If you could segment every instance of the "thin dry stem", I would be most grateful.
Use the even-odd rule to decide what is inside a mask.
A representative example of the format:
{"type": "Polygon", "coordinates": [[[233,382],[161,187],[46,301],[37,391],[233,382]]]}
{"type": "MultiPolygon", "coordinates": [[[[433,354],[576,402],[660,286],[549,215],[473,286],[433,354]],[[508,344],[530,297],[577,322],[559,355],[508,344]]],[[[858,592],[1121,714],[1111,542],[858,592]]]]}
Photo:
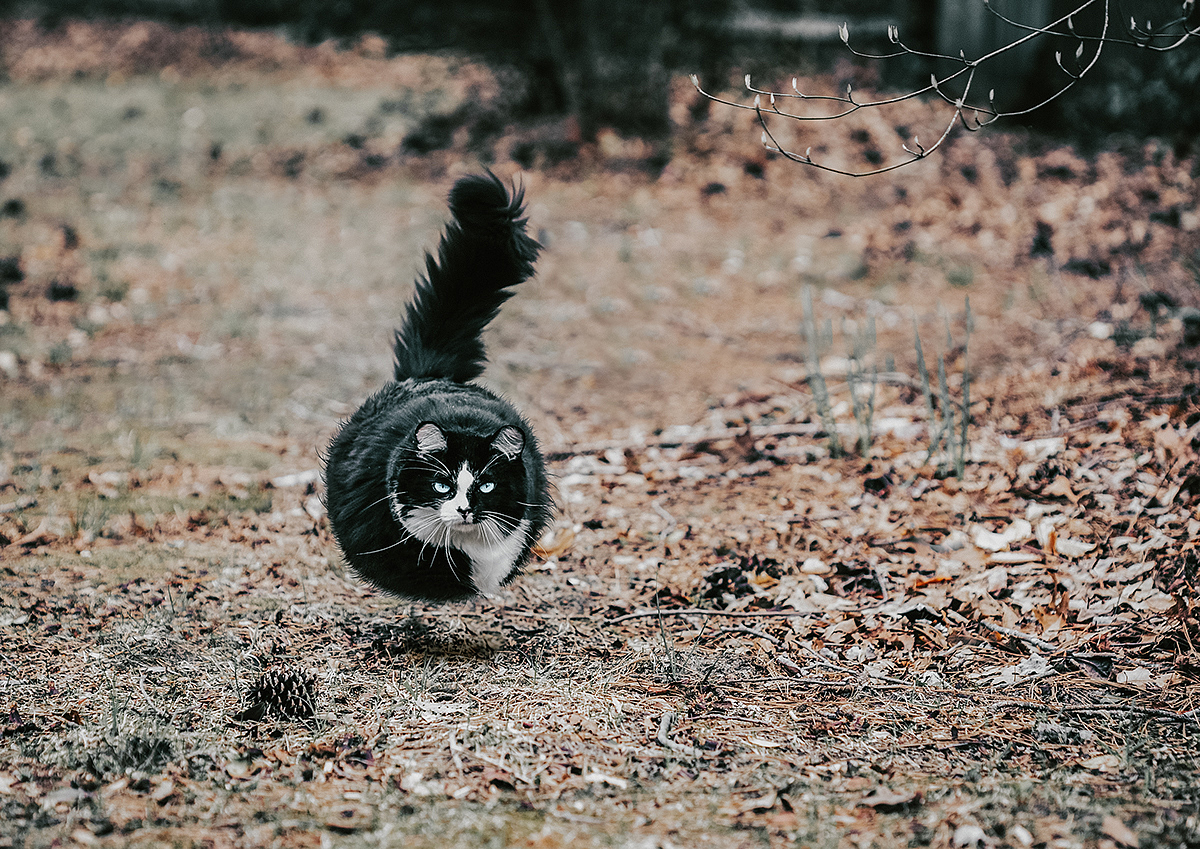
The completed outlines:
{"type": "Polygon", "coordinates": [[[704,90],[695,74],[690,79],[701,96],[726,106],[753,111],[762,128],[762,143],[766,149],[796,163],[841,175],[861,177],[887,173],[928,157],[943,146],[957,124],[971,133],[1004,118],[1020,117],[1041,109],[1068,92],[1095,68],[1108,44],[1126,44],[1160,52],[1177,49],[1200,34],[1200,23],[1189,25],[1195,9],[1194,0],[1183,0],[1178,16],[1162,24],[1139,24],[1137,18],[1118,16],[1117,0],[1083,0],[1072,11],[1041,27],[1018,21],[1001,14],[986,0],[981,0],[990,14],[1025,33],[1010,42],[970,60],[961,51],[957,56],[919,50],[902,42],[897,26],[889,26],[888,38],[900,49],[883,55],[856,50],[850,43],[849,25],[839,27],[840,38],[854,56],[865,59],[880,60],[905,56],[954,63],[956,69],[940,75],[933,72],[928,85],[892,97],[858,100],[848,85],[845,95],[815,95],[802,92],[794,78],[791,92],[780,92],[754,87],[748,74],[744,85],[753,98],[750,104],[729,100],[704,90]],[[932,144],[922,144],[917,137],[900,145],[906,157],[870,170],[854,171],[814,160],[809,147],[802,153],[786,148],[771,127],[768,118],[774,117],[802,122],[841,120],[863,109],[882,108],[932,94],[952,108],[939,134],[932,144]],[[986,104],[972,98],[977,70],[1007,53],[1044,37],[1071,38],[1077,43],[1071,59],[1065,63],[1061,51],[1055,51],[1056,65],[1065,78],[1052,93],[1031,106],[1005,111],[996,106],[995,90],[987,92],[986,104]],[[784,111],[777,102],[788,99],[836,106],[833,113],[819,114],[784,111]],[[1095,7],[1101,10],[1102,22],[1098,33],[1088,34],[1076,32],[1075,17],[1095,7]],[[962,87],[958,93],[951,92],[950,86],[962,87]]]}

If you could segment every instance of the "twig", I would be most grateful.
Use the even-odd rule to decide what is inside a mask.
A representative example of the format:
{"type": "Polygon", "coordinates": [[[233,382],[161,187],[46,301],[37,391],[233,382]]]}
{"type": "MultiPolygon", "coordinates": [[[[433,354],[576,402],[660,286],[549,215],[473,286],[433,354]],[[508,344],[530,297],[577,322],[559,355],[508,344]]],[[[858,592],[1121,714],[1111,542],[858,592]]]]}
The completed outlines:
{"type": "Polygon", "coordinates": [[[1193,716],[1173,712],[1168,710],[1142,707],[1134,705],[1114,705],[1110,706],[1067,706],[1060,709],[1062,712],[1078,714],[1109,714],[1132,713],[1167,720],[1189,723],[1200,726],[1200,722],[1193,716]]]}
{"type": "Polygon", "coordinates": [[[883,563],[875,563],[872,569],[873,574],[881,591],[882,599],[885,603],[890,602],[890,594],[887,581],[888,575],[887,565],[883,563]]]}
{"type": "Polygon", "coordinates": [[[600,818],[577,814],[567,811],[563,811],[556,809],[552,809],[548,811],[549,815],[569,822],[587,824],[601,824],[607,821],[600,818]]]}
{"type": "Polygon", "coordinates": [[[652,437],[635,440],[616,440],[577,444],[559,449],[548,449],[545,457],[551,461],[560,461],[576,456],[602,454],[612,450],[621,451],[631,449],[692,447],[701,444],[726,439],[733,439],[740,434],[747,434],[753,438],[792,436],[813,436],[824,431],[823,425],[811,423],[792,423],[787,424],[739,426],[735,428],[707,429],[698,429],[685,435],[675,435],[652,437]]]}
{"type": "Polygon", "coordinates": [[[803,670],[800,666],[793,661],[787,654],[781,653],[775,657],[775,662],[787,670],[790,675],[799,675],[803,670]]]}
{"type": "Polygon", "coordinates": [[[960,480],[964,479],[966,458],[969,451],[970,393],[970,369],[969,344],[973,321],[970,305],[969,296],[966,296],[965,303],[963,357],[961,395],[961,419],[960,423],[961,431],[959,435],[958,450],[955,457],[955,465],[956,477],[960,480]]]}
{"type": "Polygon", "coordinates": [[[820,347],[813,305],[811,285],[807,285],[802,289],[803,329],[807,345],[806,350],[806,364],[807,382],[814,400],[822,424],[825,429],[831,457],[839,457],[842,452],[830,401],[824,378],[820,371],[820,347]]]}
{"type": "Polygon", "coordinates": [[[734,102],[705,91],[694,73],[690,80],[701,96],[723,105],[753,112],[761,126],[764,148],[796,163],[847,176],[867,176],[885,173],[928,157],[946,142],[955,126],[974,132],[1003,118],[1021,117],[1046,106],[1069,91],[1096,67],[1107,44],[1128,43],[1159,52],[1174,50],[1192,38],[1200,38],[1200,27],[1189,27],[1196,1],[1183,0],[1180,16],[1154,27],[1148,20],[1144,26],[1131,17],[1123,20],[1117,0],[1076,0],[1073,9],[1047,24],[1028,24],[1006,17],[985,0],[984,6],[991,15],[1023,33],[972,60],[960,50],[957,56],[914,49],[901,40],[898,27],[889,24],[886,36],[897,49],[887,54],[865,53],[851,46],[848,24],[839,27],[840,39],[854,56],[875,60],[906,56],[951,63],[951,71],[931,74],[929,84],[894,96],[875,99],[857,97],[848,85],[844,95],[816,95],[803,93],[793,78],[791,92],[776,92],[754,87],[746,75],[746,90],[754,96],[752,104],[734,102]],[[864,171],[852,171],[813,160],[811,146],[802,153],[790,151],[775,136],[768,122],[768,116],[802,122],[837,121],[863,109],[885,107],[927,95],[936,96],[950,107],[949,118],[933,143],[922,144],[917,137],[900,145],[907,157],[864,171]],[[997,105],[995,90],[986,93],[986,106],[973,88],[978,70],[1000,56],[1042,38],[1073,40],[1077,46],[1073,57],[1064,62],[1062,51],[1055,51],[1055,62],[1064,79],[1052,82],[1052,93],[1031,106],[1005,112],[997,105]],[[1102,21],[1097,34],[1076,32],[1074,19],[1092,7],[1097,7],[1102,21]],[[782,110],[778,103],[789,100],[834,107],[834,111],[807,114],[782,110]]]}
{"type": "Polygon", "coordinates": [[[32,507],[37,506],[37,499],[30,496],[24,496],[13,501],[0,504],[0,513],[7,513],[32,507]]]}
{"type": "MultiPolygon", "coordinates": [[[[879,372],[872,377],[877,383],[896,386],[901,386],[916,390],[920,389],[920,383],[914,378],[902,372],[892,371],[890,372],[879,372]]],[[[803,380],[789,381],[779,377],[770,377],[772,381],[780,384],[794,391],[804,391],[800,388],[807,383],[803,380]]],[[[849,383],[832,383],[830,389],[839,391],[844,388],[849,388],[849,383]]]]}
{"type": "Polygon", "coordinates": [[[716,636],[720,636],[725,634],[738,633],[747,634],[762,639],[766,640],[776,647],[780,645],[779,640],[763,631],[757,629],[746,627],[736,626],[723,628],[717,632],[716,636]]]}
{"type": "MultiPolygon", "coordinates": [[[[757,678],[741,679],[734,681],[714,681],[712,686],[727,689],[733,689],[745,692],[746,685],[759,684],[769,684],[806,685],[842,691],[860,690],[864,685],[859,682],[830,681],[825,679],[797,676],[770,676],[757,678]]],[[[752,694],[757,697],[762,697],[761,691],[755,690],[752,694]]]]}
{"type": "Polygon", "coordinates": [[[1194,716],[1195,711],[1184,713],[1176,713],[1168,710],[1131,705],[1054,705],[1043,703],[1015,701],[1002,701],[993,703],[988,707],[992,709],[1017,707],[1021,708],[1051,711],[1060,713],[1109,715],[1114,714],[1134,714],[1166,720],[1192,724],[1200,726],[1200,721],[1194,716]]]}
{"type": "Polygon", "coordinates": [[[677,609],[645,610],[603,620],[605,624],[611,625],[635,619],[656,616],[685,616],[689,615],[712,616],[725,616],[735,618],[770,617],[803,617],[824,615],[824,611],[787,611],[775,610],[753,611],[728,611],[700,608],[675,608],[677,609]]]}
{"type": "Polygon", "coordinates": [[[898,685],[910,687],[914,686],[911,682],[881,674],[871,674],[864,669],[856,670],[827,661],[815,650],[805,645],[804,649],[815,658],[812,662],[814,665],[860,678],[865,677],[870,679],[879,680],[898,685]]]}
{"type": "Polygon", "coordinates": [[[706,753],[701,749],[678,743],[670,739],[669,735],[677,714],[673,711],[666,711],[661,718],[656,739],[663,747],[675,753],[697,758],[703,757],[706,753]]]}
{"type": "Polygon", "coordinates": [[[668,535],[676,528],[677,524],[675,518],[661,505],[661,499],[654,499],[650,505],[652,509],[658,516],[664,520],[665,526],[659,535],[659,540],[665,540],[668,535]]]}
{"type": "Polygon", "coordinates": [[[1007,628],[981,619],[978,624],[984,628],[995,633],[1021,640],[1049,652],[1057,652],[1061,650],[1061,647],[1040,638],[1023,633],[1014,629],[1007,628]]]}
{"type": "Polygon", "coordinates": [[[661,608],[661,586],[658,580],[658,571],[656,568],[655,577],[655,581],[656,589],[654,598],[656,607],[655,611],[658,615],[658,624],[664,647],[671,669],[671,675],[672,679],[677,679],[678,675],[675,662],[675,654],[672,647],[669,642],[661,608]]]}
{"type": "MultiPolygon", "coordinates": [[[[693,661],[701,640],[709,623],[709,619],[705,618],[702,622],[700,628],[689,652],[686,663],[688,667],[691,667],[693,661]]],[[[705,675],[704,681],[705,683],[716,666],[715,660],[705,675]]],[[[663,624],[660,618],[660,627],[663,624]]]]}

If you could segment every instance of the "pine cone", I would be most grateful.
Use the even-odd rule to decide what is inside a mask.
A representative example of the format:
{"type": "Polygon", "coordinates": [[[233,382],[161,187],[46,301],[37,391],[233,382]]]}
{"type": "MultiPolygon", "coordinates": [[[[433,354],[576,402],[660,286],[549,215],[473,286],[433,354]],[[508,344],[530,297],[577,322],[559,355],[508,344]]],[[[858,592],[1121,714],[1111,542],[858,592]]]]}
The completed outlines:
{"type": "Polygon", "coordinates": [[[235,717],[239,720],[259,721],[269,714],[286,719],[307,719],[315,714],[317,690],[317,678],[312,672],[304,670],[281,671],[271,670],[261,675],[250,688],[246,698],[247,707],[235,717]]]}

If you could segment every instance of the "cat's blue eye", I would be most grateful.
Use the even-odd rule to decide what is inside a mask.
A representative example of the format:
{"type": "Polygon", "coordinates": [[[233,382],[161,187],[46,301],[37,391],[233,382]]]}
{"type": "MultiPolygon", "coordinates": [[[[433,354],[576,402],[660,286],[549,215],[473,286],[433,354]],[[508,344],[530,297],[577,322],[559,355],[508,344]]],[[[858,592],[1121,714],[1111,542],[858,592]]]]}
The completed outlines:
{"type": "Polygon", "coordinates": [[[451,490],[451,486],[443,482],[436,481],[432,485],[433,490],[440,494],[448,494],[451,490]]]}
{"type": "Polygon", "coordinates": [[[495,483],[490,481],[480,483],[479,488],[479,492],[484,493],[484,494],[489,493],[495,489],[495,483]]]}

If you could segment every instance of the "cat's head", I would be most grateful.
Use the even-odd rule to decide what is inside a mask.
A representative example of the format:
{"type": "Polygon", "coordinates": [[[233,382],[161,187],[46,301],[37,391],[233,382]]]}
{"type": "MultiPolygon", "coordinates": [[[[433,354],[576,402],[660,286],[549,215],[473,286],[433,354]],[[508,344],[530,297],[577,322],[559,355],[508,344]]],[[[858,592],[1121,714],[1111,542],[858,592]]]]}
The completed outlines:
{"type": "Polygon", "coordinates": [[[399,447],[393,456],[388,483],[393,513],[416,536],[435,544],[451,544],[456,536],[476,537],[481,541],[498,542],[515,531],[527,511],[526,472],[522,457],[527,437],[519,427],[507,425],[486,436],[461,432],[425,421],[417,427],[406,444],[399,447]]]}

